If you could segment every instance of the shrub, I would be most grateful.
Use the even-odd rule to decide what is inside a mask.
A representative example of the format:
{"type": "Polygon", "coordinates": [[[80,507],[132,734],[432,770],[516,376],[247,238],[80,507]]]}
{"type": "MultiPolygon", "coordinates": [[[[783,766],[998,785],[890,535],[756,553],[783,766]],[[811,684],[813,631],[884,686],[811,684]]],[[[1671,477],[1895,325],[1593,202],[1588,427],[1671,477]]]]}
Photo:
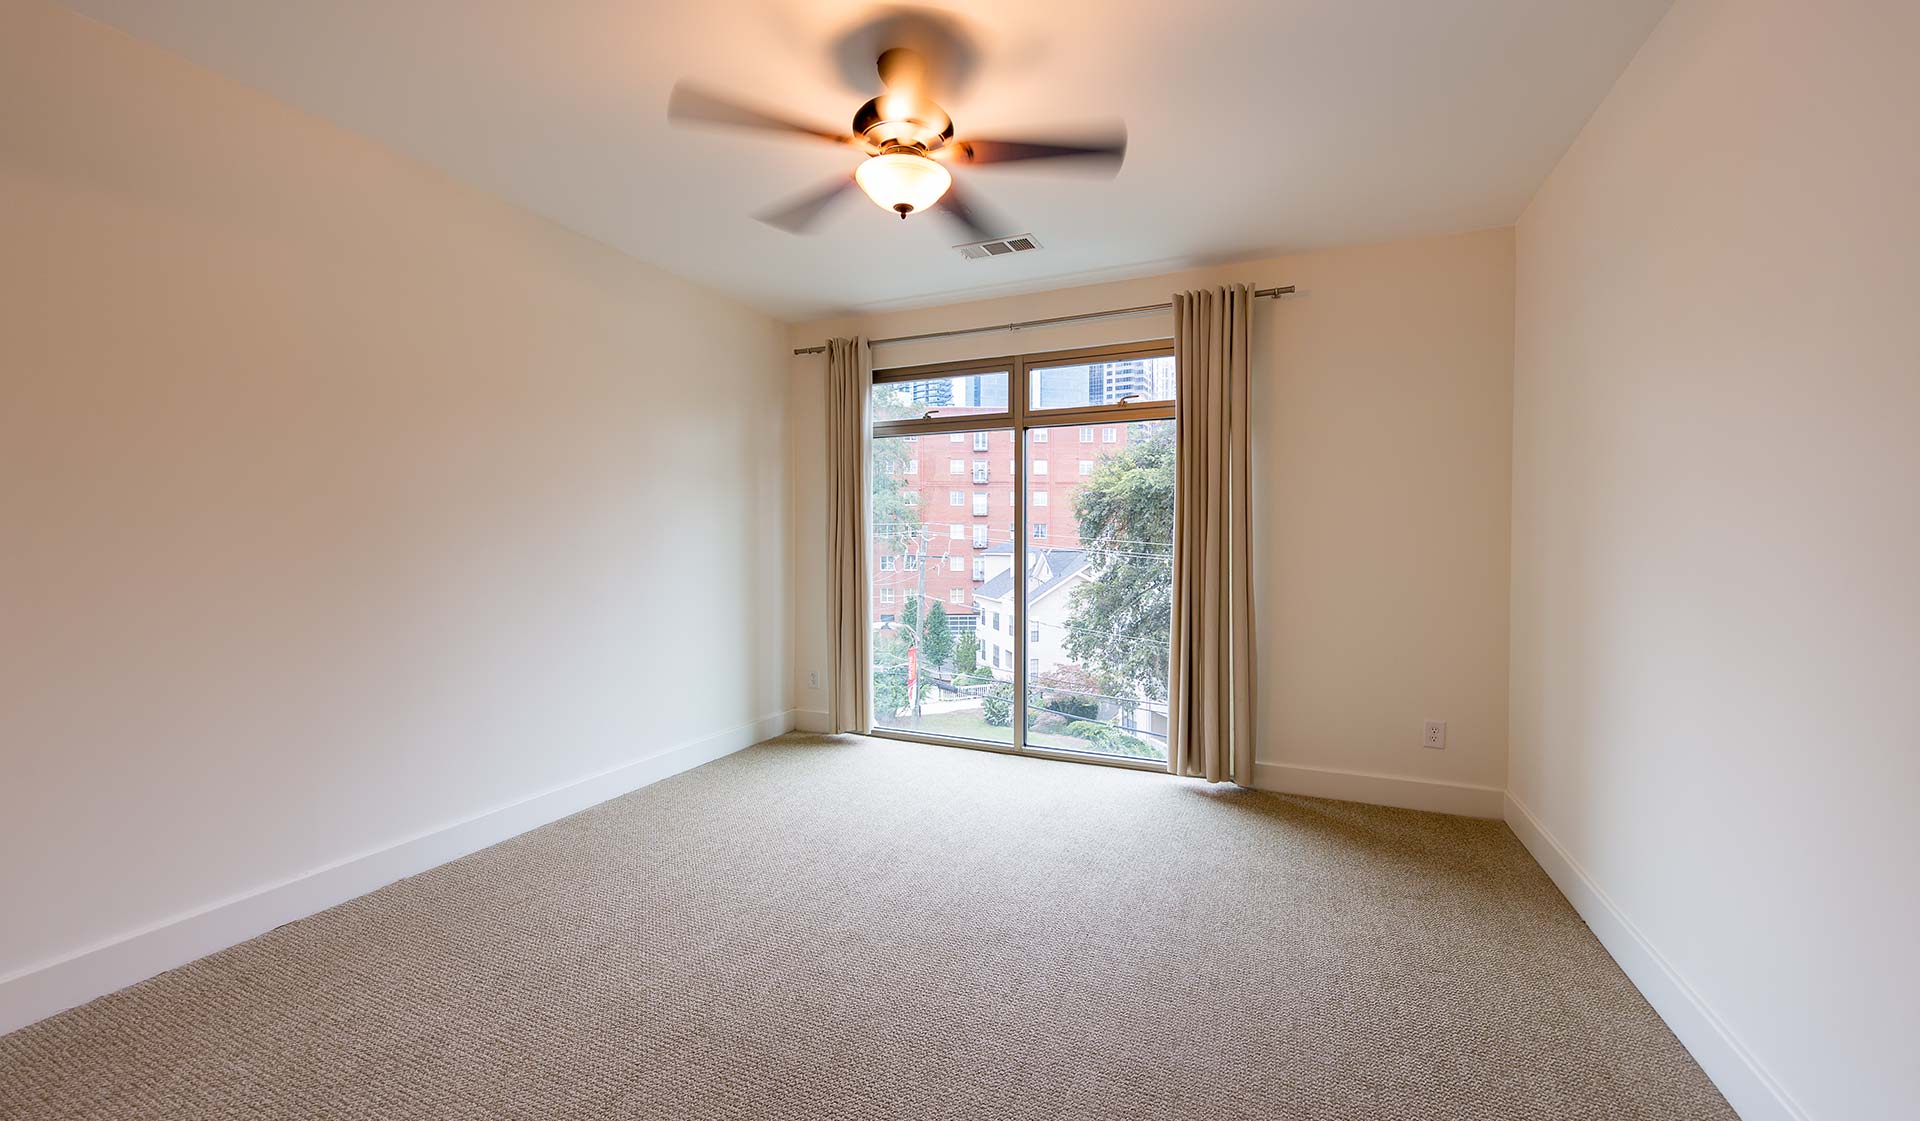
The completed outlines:
{"type": "Polygon", "coordinates": [[[1077,693],[1062,692],[1048,695],[1043,703],[1048,710],[1067,719],[1092,720],[1099,715],[1099,703],[1097,699],[1077,693]]]}
{"type": "Polygon", "coordinates": [[[983,700],[982,715],[987,724],[995,726],[1010,726],[1013,700],[1013,692],[1011,686],[1001,682],[990,689],[983,700]]]}
{"type": "Polygon", "coordinates": [[[1081,739],[1107,752],[1141,758],[1159,758],[1159,753],[1144,741],[1107,725],[1092,721],[1073,721],[1062,730],[1063,734],[1081,739]]]}

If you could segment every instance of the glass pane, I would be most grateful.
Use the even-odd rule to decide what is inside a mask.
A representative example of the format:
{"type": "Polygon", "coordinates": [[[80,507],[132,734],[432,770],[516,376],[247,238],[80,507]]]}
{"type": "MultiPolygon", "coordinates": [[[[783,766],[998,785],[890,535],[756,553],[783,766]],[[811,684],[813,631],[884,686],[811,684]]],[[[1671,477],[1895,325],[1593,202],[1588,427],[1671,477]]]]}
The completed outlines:
{"type": "Polygon", "coordinates": [[[1013,490],[1006,464],[1015,455],[1012,431],[1000,429],[977,433],[882,437],[872,440],[871,620],[874,724],[880,728],[1011,745],[1014,653],[1011,593],[1013,490]]]}
{"type": "Polygon", "coordinates": [[[1096,426],[1093,440],[1083,442],[1077,425],[1052,429],[1048,441],[1028,441],[1029,458],[1049,461],[1049,471],[1028,479],[1028,634],[1027,745],[1034,747],[1165,761],[1167,737],[1175,473],[1175,421],[1165,420],[1096,426]]]}
{"type": "Polygon", "coordinates": [[[935,377],[920,380],[889,382],[872,385],[870,392],[870,409],[873,422],[921,418],[931,410],[939,417],[1007,413],[1009,373],[1002,371],[935,377]]]}
{"type": "MultiPolygon", "coordinates": [[[[1147,402],[1168,402],[1174,400],[1175,364],[1171,355],[1080,364],[1034,367],[1029,372],[1029,407],[1035,409],[1071,408],[1112,404],[1125,399],[1147,402]]],[[[1072,442],[1086,438],[1083,431],[1062,429],[1051,439],[1072,442]]]]}

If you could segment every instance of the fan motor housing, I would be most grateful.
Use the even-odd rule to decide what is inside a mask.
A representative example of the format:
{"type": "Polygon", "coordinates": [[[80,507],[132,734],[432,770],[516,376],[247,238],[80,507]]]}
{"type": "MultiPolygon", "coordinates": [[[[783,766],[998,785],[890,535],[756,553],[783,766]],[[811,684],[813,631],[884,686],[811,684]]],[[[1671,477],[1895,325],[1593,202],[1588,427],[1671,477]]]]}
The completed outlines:
{"type": "Polygon", "coordinates": [[[867,101],[854,115],[852,132],[880,151],[899,146],[917,148],[923,153],[938,148],[952,138],[954,130],[951,118],[940,106],[930,100],[889,93],[867,101]]]}

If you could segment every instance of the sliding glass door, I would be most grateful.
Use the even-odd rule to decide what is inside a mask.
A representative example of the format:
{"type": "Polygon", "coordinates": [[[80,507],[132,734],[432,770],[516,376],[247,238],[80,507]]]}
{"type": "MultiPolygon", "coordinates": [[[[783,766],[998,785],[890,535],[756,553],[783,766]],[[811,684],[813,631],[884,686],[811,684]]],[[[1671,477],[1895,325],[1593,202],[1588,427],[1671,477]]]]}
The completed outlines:
{"type": "Polygon", "coordinates": [[[1039,355],[877,372],[872,397],[870,564],[874,728],[877,733],[963,745],[1155,767],[1166,761],[1174,476],[1173,360],[1166,345],[1039,355]]]}

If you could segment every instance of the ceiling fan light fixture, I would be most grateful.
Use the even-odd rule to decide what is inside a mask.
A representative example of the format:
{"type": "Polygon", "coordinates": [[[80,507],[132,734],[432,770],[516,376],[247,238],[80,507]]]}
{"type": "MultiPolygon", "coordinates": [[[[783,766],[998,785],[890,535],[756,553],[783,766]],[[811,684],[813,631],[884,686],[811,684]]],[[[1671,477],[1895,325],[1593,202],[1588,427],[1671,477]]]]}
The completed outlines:
{"type": "Polygon", "coordinates": [[[911,152],[895,151],[872,156],[855,170],[855,180],[864,193],[879,207],[902,217],[927,209],[940,200],[952,184],[952,176],[944,166],[926,156],[911,152]]]}

